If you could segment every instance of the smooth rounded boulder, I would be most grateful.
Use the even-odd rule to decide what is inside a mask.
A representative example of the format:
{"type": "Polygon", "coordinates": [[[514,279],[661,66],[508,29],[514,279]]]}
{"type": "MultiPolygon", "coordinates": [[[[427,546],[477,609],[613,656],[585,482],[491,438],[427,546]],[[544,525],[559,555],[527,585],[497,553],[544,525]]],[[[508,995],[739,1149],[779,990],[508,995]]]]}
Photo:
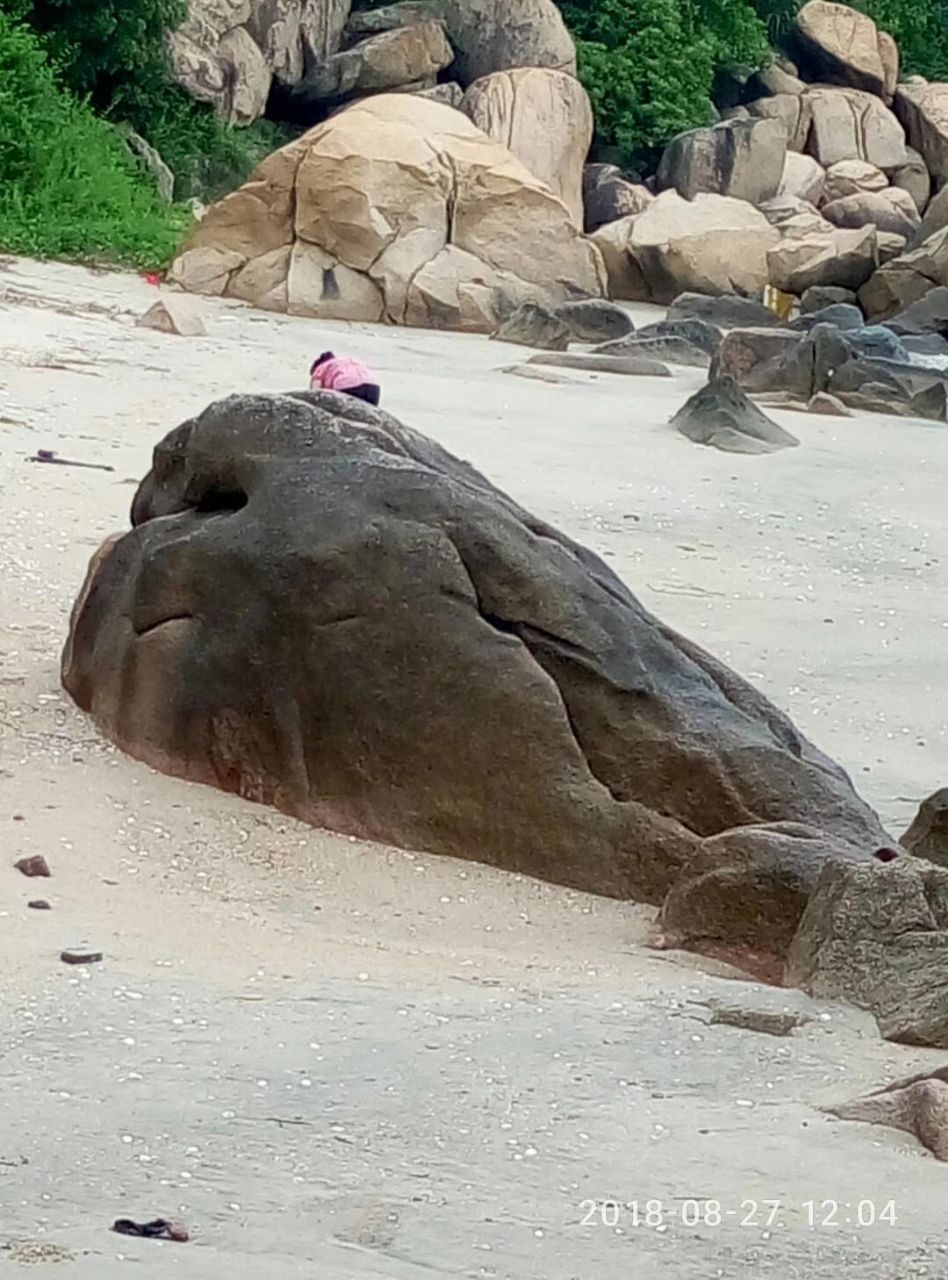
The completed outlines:
{"type": "Polygon", "coordinates": [[[658,902],[687,867],[693,876],[710,838],[729,830],[737,857],[747,828],[793,821],[831,847],[827,857],[863,861],[890,841],[843,771],[806,740],[776,707],[727,667],[651,615],[601,559],[528,512],[466,464],[387,414],[340,394],[302,392],[288,395],[235,395],[216,403],[163,439],[132,504],[132,529],[99,549],[74,608],[62,665],[66,690],[118,746],[162,771],[234,792],[332,830],[479,861],[598,894],[658,902]]]}
{"type": "Polygon", "coordinates": [[[445,105],[406,94],[377,95],[345,109],[267,158],[242,187],[208,209],[171,266],[170,279],[189,291],[239,298],[265,308],[300,315],[491,332],[515,304],[529,301],[547,305],[605,294],[606,272],[598,249],[582,235],[562,201],[503,146],[485,135],[461,113],[445,105]]]}

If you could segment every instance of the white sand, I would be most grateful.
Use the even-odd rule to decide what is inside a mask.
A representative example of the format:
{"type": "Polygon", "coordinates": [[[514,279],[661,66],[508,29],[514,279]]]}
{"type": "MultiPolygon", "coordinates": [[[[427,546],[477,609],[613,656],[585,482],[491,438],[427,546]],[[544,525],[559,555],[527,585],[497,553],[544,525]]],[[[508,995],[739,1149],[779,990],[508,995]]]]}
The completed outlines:
{"type": "MultiPolygon", "coordinates": [[[[903,1135],[830,1121],[812,1108],[943,1058],[880,1043],[859,1016],[840,1013],[787,1040],[705,1025],[697,1001],[731,986],[691,959],[660,957],[641,948],[649,913],[444,859],[378,848],[312,831],[269,811],[153,774],[105,745],[58,689],[58,655],[87,558],[105,534],[123,527],[136,483],[163,433],[222,393],[299,386],[313,354],[330,346],[362,356],[381,373],[386,408],[470,460],[520,501],[607,557],[648,606],[749,676],[850,772],[898,835],[923,796],[948,780],[945,697],[948,429],[869,416],[839,420],[775,413],[802,447],[766,458],[731,457],[690,444],[667,427],[667,418],[703,377],[692,370],[666,381],[579,375],[576,385],[554,386],[502,373],[529,353],[475,338],[282,318],[201,300],[208,337],[184,340],[132,327],[157,292],[136,278],[9,261],[0,272],[0,884],[0,1243],[30,1241],[71,1255],[54,1273],[74,1277],[204,1277],[557,1280],[703,1280],[714,1276],[835,1277],[843,1260],[866,1280],[942,1274],[945,1171],[903,1135]],[[582,1225],[582,1200],[718,1199],[737,1212],[743,1200],[781,1200],[770,1232],[726,1213],[721,1225],[636,1227],[625,1209],[616,1227],[582,1225]],[[836,1227],[808,1230],[804,1202],[896,1199],[898,1222],[857,1231],[841,1206],[836,1227]],[[124,1239],[107,1231],[115,1216],[184,1218],[196,1234],[188,1246],[124,1239]],[[66,969],[58,951],[84,938],[106,953],[94,970],[66,969]],[[115,467],[114,473],[26,463],[37,447],[115,467]],[[8,864],[41,851],[55,878],[27,881],[8,864]],[[53,902],[50,913],[26,908],[39,895],[53,902]]],[[[28,1247],[0,1253],[0,1276],[25,1274],[28,1247]]]]}

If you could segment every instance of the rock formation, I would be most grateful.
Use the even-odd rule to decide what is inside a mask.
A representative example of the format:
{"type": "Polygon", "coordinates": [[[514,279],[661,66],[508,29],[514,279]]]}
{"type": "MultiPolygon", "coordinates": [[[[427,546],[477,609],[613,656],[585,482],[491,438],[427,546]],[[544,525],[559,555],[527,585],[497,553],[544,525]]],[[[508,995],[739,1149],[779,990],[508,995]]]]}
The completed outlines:
{"type": "MultiPolygon", "coordinates": [[[[689,879],[722,864],[721,837],[727,832],[727,862],[750,867],[774,856],[773,829],[797,879],[801,850],[814,877],[826,862],[868,865],[875,849],[890,842],[843,772],[802,737],[784,715],[737,675],[648,613],[603,561],[518,506],[474,470],[378,409],[326,392],[229,397],[166,436],[132,504],[132,530],[97,551],[73,612],[62,672],[69,693],[123,749],[164,771],[230,790],[329,829],[485,862],[580,889],[622,898],[659,902],[687,869],[689,879]]],[[[705,919],[715,898],[724,916],[743,892],[740,870],[708,882],[705,919]]],[[[775,865],[768,886],[797,912],[804,904],[781,888],[775,865]]]]}
{"type": "Polygon", "coordinates": [[[172,265],[171,279],[189,291],[240,298],[265,308],[303,315],[489,331],[519,302],[552,303],[603,294],[606,274],[597,248],[582,236],[562,202],[500,144],[489,139],[459,112],[436,102],[395,94],[376,96],[351,106],[266,159],[243,187],[209,209],[172,265]]]}

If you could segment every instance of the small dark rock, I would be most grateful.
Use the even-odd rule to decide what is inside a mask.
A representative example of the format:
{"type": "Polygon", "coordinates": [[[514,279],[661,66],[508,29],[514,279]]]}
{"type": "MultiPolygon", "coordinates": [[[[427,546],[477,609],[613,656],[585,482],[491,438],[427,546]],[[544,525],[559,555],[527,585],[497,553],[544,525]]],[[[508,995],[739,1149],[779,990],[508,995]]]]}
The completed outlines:
{"type": "Polygon", "coordinates": [[[491,337],[501,341],[548,350],[565,351],[572,336],[570,328],[550,310],[534,303],[524,303],[502,322],[491,337]]]}
{"type": "Polygon", "coordinates": [[[638,330],[637,336],[642,338],[661,337],[672,337],[684,340],[695,346],[704,350],[713,357],[717,351],[722,339],[721,331],[712,324],[700,318],[679,318],[654,322],[638,330]]]}
{"type": "Polygon", "coordinates": [[[839,286],[812,286],[803,292],[800,302],[800,308],[801,316],[824,310],[828,307],[838,305],[858,305],[855,291],[839,286]]]}
{"type": "Polygon", "coordinates": [[[539,364],[631,376],[646,376],[671,377],[671,372],[663,363],[644,355],[604,355],[592,353],[564,353],[562,354],[541,354],[530,357],[527,364],[539,364]]]}
{"type": "Polygon", "coordinates": [[[846,339],[850,346],[860,355],[868,357],[893,361],[909,364],[909,353],[899,337],[888,328],[880,325],[872,325],[846,333],[846,339]]]}
{"type": "Polygon", "coordinates": [[[103,953],[84,946],[63,949],[60,959],[67,964],[76,965],[97,963],[103,961],[103,953]]]}
{"type": "Polygon", "coordinates": [[[22,874],[28,877],[51,877],[51,871],[45,858],[41,855],[31,855],[18,860],[14,865],[22,874]]]}
{"type": "Polygon", "coordinates": [[[910,854],[948,868],[948,788],[942,788],[923,801],[915,818],[901,838],[900,843],[910,854]]]}
{"type": "Polygon", "coordinates": [[[28,902],[28,907],[37,910],[51,910],[51,905],[46,899],[35,899],[28,902]]]}

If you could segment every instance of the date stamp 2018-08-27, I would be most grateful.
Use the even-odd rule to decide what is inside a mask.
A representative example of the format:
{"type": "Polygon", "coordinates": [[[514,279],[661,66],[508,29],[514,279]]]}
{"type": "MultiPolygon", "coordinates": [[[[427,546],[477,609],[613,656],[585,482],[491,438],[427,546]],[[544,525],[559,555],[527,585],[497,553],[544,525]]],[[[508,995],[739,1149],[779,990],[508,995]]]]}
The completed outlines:
{"type": "Polygon", "coordinates": [[[710,1198],[647,1199],[624,1201],[609,1199],[585,1199],[579,1205],[580,1225],[587,1228],[600,1227],[666,1232],[672,1228],[713,1228],[729,1225],[749,1230],[770,1231],[799,1227],[809,1230],[868,1230],[895,1226],[898,1218],[895,1201],[817,1199],[794,1201],[782,1198],[749,1198],[730,1200],[710,1198]]]}

